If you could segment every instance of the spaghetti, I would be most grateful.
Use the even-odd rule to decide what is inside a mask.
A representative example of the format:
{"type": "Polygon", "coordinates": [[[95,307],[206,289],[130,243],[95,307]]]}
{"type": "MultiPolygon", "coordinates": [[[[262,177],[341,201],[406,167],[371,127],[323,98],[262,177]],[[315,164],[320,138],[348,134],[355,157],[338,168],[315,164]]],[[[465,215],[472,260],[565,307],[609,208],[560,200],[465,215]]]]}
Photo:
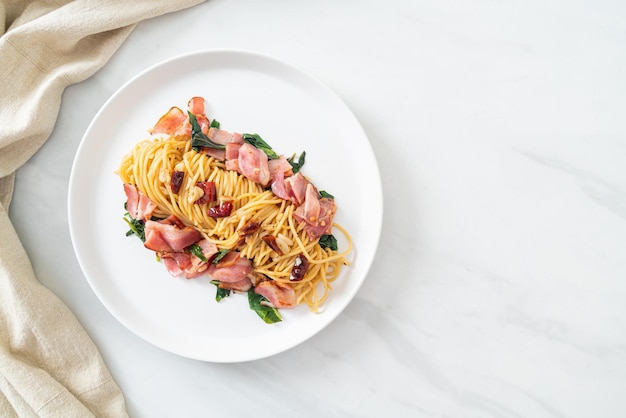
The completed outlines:
{"type": "Polygon", "coordinates": [[[173,135],[140,141],[123,159],[117,172],[123,183],[133,185],[156,206],[152,214],[153,219],[163,219],[173,215],[185,225],[197,229],[204,239],[213,244],[220,250],[238,251],[240,256],[250,260],[255,274],[280,285],[291,287],[295,292],[296,304],[305,303],[312,312],[319,312],[343,266],[349,264],[346,257],[352,250],[352,241],[348,232],[334,221],[331,226],[345,236],[348,246],[341,251],[321,245],[319,237],[311,237],[307,230],[307,224],[295,215],[298,206],[292,201],[278,197],[267,185],[263,186],[234,170],[227,169],[224,161],[193,148],[189,135],[177,132],[173,135]],[[215,201],[198,203],[200,192],[197,183],[214,182],[216,193],[215,201]],[[227,203],[233,206],[229,216],[215,218],[209,215],[210,209],[227,203]],[[294,266],[298,264],[299,257],[305,257],[308,267],[303,277],[293,281],[294,266]],[[171,172],[184,172],[184,179],[177,193],[173,192],[171,172]],[[249,225],[255,226],[252,233],[242,235],[242,231],[249,225]],[[268,235],[274,245],[267,245],[268,235]]]}

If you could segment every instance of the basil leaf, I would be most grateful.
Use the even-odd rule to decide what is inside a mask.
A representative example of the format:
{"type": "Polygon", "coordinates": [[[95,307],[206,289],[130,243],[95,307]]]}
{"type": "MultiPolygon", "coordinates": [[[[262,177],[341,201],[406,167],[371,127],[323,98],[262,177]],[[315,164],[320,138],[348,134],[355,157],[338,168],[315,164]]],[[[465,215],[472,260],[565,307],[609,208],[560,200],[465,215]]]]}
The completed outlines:
{"type": "Polygon", "coordinates": [[[262,301],[267,301],[267,299],[261,295],[255,293],[253,289],[248,290],[248,298],[250,309],[256,312],[257,314],[265,323],[270,324],[276,323],[282,321],[282,317],[280,313],[277,308],[275,308],[261,304],[262,301]]]}
{"type": "Polygon", "coordinates": [[[126,236],[135,235],[140,238],[142,242],[145,242],[145,226],[144,222],[135,219],[131,217],[128,212],[124,215],[123,219],[128,225],[130,229],[126,234],[126,236]]]}
{"type": "Polygon", "coordinates": [[[221,259],[231,250],[227,249],[222,249],[218,251],[218,252],[212,259],[212,264],[218,264],[221,259]]]}
{"type": "Polygon", "coordinates": [[[248,133],[242,135],[243,140],[247,143],[254,146],[259,149],[263,151],[267,155],[269,159],[276,159],[280,157],[273,151],[272,147],[267,144],[258,134],[246,134],[248,133]]]}
{"type": "Polygon", "coordinates": [[[323,249],[328,248],[334,251],[338,251],[338,244],[336,239],[333,235],[329,234],[325,234],[320,237],[318,242],[323,249]]]}
{"type": "Polygon", "coordinates": [[[333,199],[334,201],[334,196],[327,192],[322,190],[322,191],[319,192],[320,197],[322,198],[326,198],[333,199]]]}
{"type": "Polygon", "coordinates": [[[212,280],[211,283],[217,286],[217,288],[215,300],[218,302],[227,297],[230,296],[231,292],[229,289],[224,289],[219,287],[220,282],[216,280],[212,280]]]}
{"type": "Polygon", "coordinates": [[[197,244],[193,244],[188,248],[191,253],[204,262],[208,261],[206,257],[205,257],[201,247],[197,244]]]}
{"type": "Polygon", "coordinates": [[[214,148],[222,150],[225,149],[225,145],[215,143],[203,133],[200,126],[197,121],[196,117],[190,112],[188,111],[189,120],[192,127],[191,139],[192,147],[196,150],[202,147],[214,148]]]}
{"type": "Polygon", "coordinates": [[[220,122],[214,119],[214,120],[211,121],[210,126],[210,127],[218,129],[220,128],[220,122]]]}
{"type": "Polygon", "coordinates": [[[297,162],[295,162],[295,154],[291,157],[286,160],[290,163],[291,167],[292,165],[292,170],[294,174],[300,171],[305,162],[305,157],[306,153],[304,150],[300,155],[297,162]]]}

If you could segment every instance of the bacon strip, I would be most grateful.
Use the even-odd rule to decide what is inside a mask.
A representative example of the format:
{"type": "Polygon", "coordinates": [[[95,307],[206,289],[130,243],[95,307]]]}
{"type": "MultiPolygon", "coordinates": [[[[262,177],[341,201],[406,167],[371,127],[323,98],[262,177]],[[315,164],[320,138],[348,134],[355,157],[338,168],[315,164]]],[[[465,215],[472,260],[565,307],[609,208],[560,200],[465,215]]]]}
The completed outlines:
{"type": "Polygon", "coordinates": [[[161,253],[160,256],[167,270],[171,276],[176,277],[180,276],[184,274],[184,270],[188,268],[191,264],[191,254],[187,253],[179,252],[168,252],[164,253],[161,253]]]}
{"type": "Polygon", "coordinates": [[[208,155],[206,156],[212,157],[219,161],[225,161],[225,150],[207,147],[202,147],[201,150],[202,153],[208,155]]]}
{"type": "MultiPolygon", "coordinates": [[[[148,132],[153,135],[156,134],[164,134],[172,136],[184,135],[191,136],[191,126],[187,113],[175,106],[169,109],[148,132]]],[[[210,126],[210,122],[208,118],[205,114],[205,99],[197,96],[190,99],[188,103],[188,109],[196,118],[200,126],[203,133],[207,134],[210,126]]]]}
{"type": "Polygon", "coordinates": [[[226,161],[232,160],[236,160],[238,159],[239,151],[240,147],[241,149],[242,144],[238,143],[230,142],[232,143],[226,143],[225,146],[225,155],[226,161]]]}
{"type": "Polygon", "coordinates": [[[167,270],[173,277],[177,277],[183,275],[188,279],[196,278],[204,273],[208,267],[208,263],[203,261],[194,255],[188,252],[164,252],[159,254],[167,270]]]}
{"type": "Polygon", "coordinates": [[[145,224],[145,239],[144,246],[149,249],[156,251],[168,252],[177,251],[181,251],[187,247],[199,241],[202,237],[199,231],[192,227],[186,226],[182,228],[178,225],[166,220],[160,221],[154,221],[148,220],[145,224]]]}
{"type": "Polygon", "coordinates": [[[262,150],[258,149],[252,145],[244,143],[239,150],[238,159],[238,165],[240,173],[255,182],[264,186],[268,184],[270,180],[270,175],[267,155],[262,150]]]}
{"type": "MultiPolygon", "coordinates": [[[[160,251],[158,254],[168,271],[173,277],[177,277],[183,275],[188,279],[195,278],[205,273],[209,266],[208,261],[205,261],[188,251],[178,251],[164,252],[160,251]]],[[[212,256],[218,252],[217,246],[204,238],[196,243],[201,249],[205,260],[209,260],[212,256]]]]}
{"type": "Polygon", "coordinates": [[[207,136],[214,142],[223,145],[230,143],[242,144],[244,143],[242,135],[238,133],[235,133],[220,129],[219,128],[211,127],[208,131],[207,136]]]}
{"type": "Polygon", "coordinates": [[[243,144],[230,142],[225,145],[225,165],[226,169],[239,172],[239,164],[238,159],[239,155],[239,151],[242,145],[243,144]]]}
{"type": "Polygon", "coordinates": [[[148,131],[151,134],[162,133],[160,134],[174,135],[180,133],[184,130],[185,123],[188,122],[188,116],[178,107],[174,106],[158,120],[154,127],[148,131]]]}
{"type": "Polygon", "coordinates": [[[223,289],[226,289],[241,292],[247,292],[252,286],[252,281],[247,277],[237,282],[220,282],[218,286],[223,289]]]}
{"type": "Polygon", "coordinates": [[[150,219],[154,210],[158,206],[154,203],[146,196],[142,193],[132,184],[127,183],[123,185],[126,196],[127,196],[126,209],[132,218],[141,221],[150,219]]]}
{"type": "Polygon", "coordinates": [[[188,107],[189,111],[195,115],[204,115],[205,113],[205,101],[204,97],[196,96],[191,98],[188,102],[188,107]]]}
{"type": "Polygon", "coordinates": [[[298,206],[304,203],[306,192],[307,186],[311,183],[299,172],[294,175],[285,179],[284,182],[284,187],[286,191],[287,198],[293,202],[298,206]]]}
{"type": "Polygon", "coordinates": [[[251,261],[245,257],[241,257],[239,252],[231,251],[216,264],[211,264],[208,269],[208,274],[215,280],[225,283],[234,283],[243,280],[253,270],[251,261]]]}
{"type": "Polygon", "coordinates": [[[311,184],[308,185],[304,203],[294,210],[294,216],[298,221],[307,223],[305,229],[310,240],[316,240],[323,235],[331,232],[333,219],[336,212],[336,206],[333,199],[325,198],[319,198],[319,194],[311,184]]]}
{"type": "MultiPolygon", "coordinates": [[[[206,134],[208,133],[210,125],[210,121],[205,114],[205,99],[199,96],[195,96],[190,99],[188,103],[188,109],[195,117],[203,133],[206,134]]],[[[184,128],[187,135],[191,136],[191,125],[187,116],[186,122],[184,128]]]]}
{"type": "Polygon", "coordinates": [[[295,307],[297,303],[295,291],[291,286],[281,284],[271,280],[267,280],[259,283],[254,287],[254,292],[265,297],[273,306],[280,309],[283,308],[291,308],[295,307]]]}
{"type": "Polygon", "coordinates": [[[293,169],[291,165],[282,154],[278,159],[273,159],[268,161],[268,166],[270,173],[270,181],[273,181],[280,173],[285,178],[293,175],[293,169]]]}

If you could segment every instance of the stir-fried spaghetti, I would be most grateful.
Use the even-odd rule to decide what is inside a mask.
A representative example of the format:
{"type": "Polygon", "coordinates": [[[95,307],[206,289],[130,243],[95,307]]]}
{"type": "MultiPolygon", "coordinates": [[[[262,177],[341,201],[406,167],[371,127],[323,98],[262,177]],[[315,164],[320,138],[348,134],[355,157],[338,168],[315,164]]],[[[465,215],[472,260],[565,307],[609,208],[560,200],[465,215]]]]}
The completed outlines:
{"type": "Polygon", "coordinates": [[[311,238],[306,230],[306,223],[294,216],[297,206],[291,201],[276,196],[269,187],[261,185],[234,170],[226,169],[225,163],[194,148],[188,135],[173,135],[141,141],[123,159],[117,172],[123,183],[134,185],[139,192],[146,196],[156,205],[151,217],[161,219],[174,215],[187,226],[191,226],[201,233],[203,238],[216,245],[219,250],[239,251],[240,256],[251,260],[255,274],[263,275],[265,279],[291,287],[295,290],[297,304],[306,303],[311,311],[316,313],[331,291],[331,284],[338,276],[342,266],[348,264],[346,257],[352,250],[352,241],[347,231],[335,222],[331,225],[345,236],[347,248],[340,250],[320,245],[319,238],[311,238]],[[214,201],[199,203],[197,183],[210,182],[215,184],[216,196],[214,201]],[[301,279],[293,281],[292,271],[302,255],[308,262],[308,268],[301,279]],[[229,201],[233,208],[229,216],[213,217],[208,214],[211,207],[218,207],[229,201]],[[177,193],[173,191],[171,174],[176,171],[184,173],[184,179],[177,193]],[[241,233],[248,225],[254,225],[254,231],[247,235],[241,233]],[[271,236],[274,246],[267,244],[267,236],[271,236]]]}

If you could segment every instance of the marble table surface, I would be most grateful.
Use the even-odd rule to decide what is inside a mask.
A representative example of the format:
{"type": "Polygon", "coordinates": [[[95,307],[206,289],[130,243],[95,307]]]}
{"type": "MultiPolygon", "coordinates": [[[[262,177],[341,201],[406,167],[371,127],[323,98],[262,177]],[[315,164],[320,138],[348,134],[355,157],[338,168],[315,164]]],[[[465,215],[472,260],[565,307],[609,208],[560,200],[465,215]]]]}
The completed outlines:
{"type": "Polygon", "coordinates": [[[58,121],[49,142],[18,172],[10,216],[29,254],[38,278],[70,307],[96,343],[125,397],[131,417],[277,416],[304,417],[626,417],[626,28],[626,2],[604,0],[572,2],[418,1],[239,1],[211,0],[196,7],[140,23],[109,63],[91,78],[65,90],[58,121]],[[379,164],[384,196],[384,221],[379,247],[368,276],[352,302],[330,325],[306,342],[280,354],[256,361],[229,364],[202,362],[177,356],[147,343],[124,327],[107,311],[91,289],[76,260],[69,234],[67,208],[68,182],[75,153],[88,124],[108,98],[128,80],[151,65],[180,54],[201,49],[244,49],[270,55],[309,71],[337,93],[353,111],[366,132],[379,164]]]}

